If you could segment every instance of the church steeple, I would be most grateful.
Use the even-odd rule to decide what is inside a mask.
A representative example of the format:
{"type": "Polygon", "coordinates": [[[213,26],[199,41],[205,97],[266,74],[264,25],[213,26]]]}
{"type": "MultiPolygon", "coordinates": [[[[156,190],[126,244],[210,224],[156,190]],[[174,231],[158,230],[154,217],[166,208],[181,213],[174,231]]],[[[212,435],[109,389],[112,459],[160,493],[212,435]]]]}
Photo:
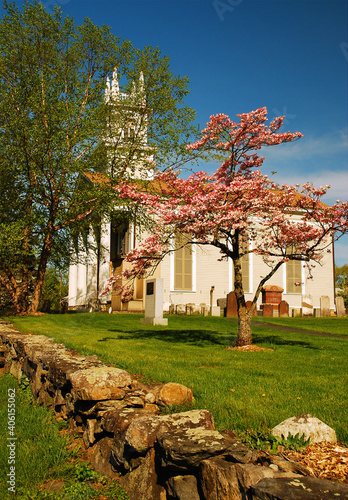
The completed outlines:
{"type": "Polygon", "coordinates": [[[111,85],[111,96],[112,100],[118,100],[119,98],[119,84],[118,79],[116,66],[113,71],[113,73],[111,85]]]}
{"type": "Polygon", "coordinates": [[[139,80],[139,91],[141,104],[145,104],[146,100],[145,95],[145,91],[144,76],[142,71],[140,71],[139,80]]]}
{"type": "Polygon", "coordinates": [[[105,100],[107,104],[110,100],[110,80],[109,76],[107,76],[106,81],[105,96],[105,100]]]}

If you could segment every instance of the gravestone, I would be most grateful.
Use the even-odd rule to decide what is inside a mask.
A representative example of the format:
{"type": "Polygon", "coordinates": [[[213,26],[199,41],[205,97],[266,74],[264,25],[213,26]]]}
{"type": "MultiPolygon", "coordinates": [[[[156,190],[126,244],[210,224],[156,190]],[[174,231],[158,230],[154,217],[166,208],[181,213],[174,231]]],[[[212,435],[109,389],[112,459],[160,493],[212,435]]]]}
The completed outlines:
{"type": "Polygon", "coordinates": [[[339,296],[335,298],[336,304],[336,312],[338,317],[342,317],[346,315],[345,309],[344,298],[341,296],[339,296]]]}
{"type": "Polygon", "coordinates": [[[145,324],[160,325],[168,325],[168,319],[163,318],[163,278],[154,278],[146,281],[145,311],[145,318],[141,318],[141,322],[145,324]]]}
{"type": "Polygon", "coordinates": [[[301,317],[302,315],[302,309],[300,308],[293,308],[292,311],[292,317],[301,317]]]}
{"type": "Polygon", "coordinates": [[[176,314],[181,315],[185,315],[186,313],[186,305],[184,304],[177,304],[176,307],[176,314]]]}
{"type": "Polygon", "coordinates": [[[210,308],[210,312],[211,316],[215,316],[217,317],[221,315],[221,310],[219,306],[211,306],[210,308]]]}
{"type": "Polygon", "coordinates": [[[321,296],[320,299],[320,303],[321,317],[329,317],[330,315],[330,298],[327,296],[321,296]]]}
{"type": "MultiPolygon", "coordinates": [[[[252,301],[246,301],[246,305],[247,311],[251,311],[250,310],[252,304],[252,301]]],[[[253,318],[255,316],[257,316],[257,312],[256,307],[255,307],[252,313],[253,318]]]]}
{"type": "Polygon", "coordinates": [[[302,300],[302,316],[313,316],[313,300],[311,295],[307,294],[308,295],[303,295],[302,300]]]}
{"type": "Polygon", "coordinates": [[[286,301],[282,300],[279,305],[278,307],[278,311],[279,317],[283,318],[285,317],[289,317],[289,305],[286,301]]]}
{"type": "Polygon", "coordinates": [[[209,313],[209,308],[205,303],[201,303],[200,305],[200,309],[201,313],[203,316],[203,317],[207,317],[209,313]]]}
{"type": "Polygon", "coordinates": [[[266,317],[273,317],[273,314],[274,308],[273,304],[263,304],[262,311],[262,315],[266,317]]]}
{"type": "Polygon", "coordinates": [[[262,304],[272,304],[275,311],[277,311],[279,305],[282,300],[282,294],[284,290],[284,289],[275,285],[267,285],[261,289],[262,295],[262,304]]]}
{"type": "Polygon", "coordinates": [[[194,303],[191,307],[191,314],[193,315],[197,315],[201,314],[201,309],[199,305],[195,304],[194,303]]]}
{"type": "Polygon", "coordinates": [[[235,317],[238,315],[237,310],[237,302],[236,295],[234,291],[231,291],[227,296],[226,315],[226,317],[235,317]]]}

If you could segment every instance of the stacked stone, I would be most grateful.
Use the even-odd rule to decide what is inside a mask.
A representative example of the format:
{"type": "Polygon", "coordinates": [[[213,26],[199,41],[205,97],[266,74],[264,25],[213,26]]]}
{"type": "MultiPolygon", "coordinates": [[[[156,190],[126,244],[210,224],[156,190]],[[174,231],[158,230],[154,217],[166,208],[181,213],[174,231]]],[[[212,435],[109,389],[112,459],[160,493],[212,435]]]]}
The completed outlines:
{"type": "Polygon", "coordinates": [[[297,499],[334,498],[339,493],[341,498],[348,498],[348,485],[306,477],[308,470],[304,467],[281,458],[252,450],[237,440],[231,432],[218,432],[215,428],[212,414],[205,410],[194,410],[171,414],[164,414],[161,408],[192,403],[192,391],[185,386],[174,383],[149,385],[140,383],[124,370],[104,365],[94,356],[84,357],[47,337],[20,334],[7,325],[2,324],[0,330],[0,350],[3,360],[2,365],[11,364],[10,372],[19,379],[24,375],[29,378],[34,397],[41,403],[52,408],[58,419],[69,420],[70,428],[81,436],[86,447],[92,448],[92,463],[97,471],[116,477],[121,473],[121,482],[132,500],[210,500],[233,499],[290,498],[289,492],[294,491],[297,499]]]}

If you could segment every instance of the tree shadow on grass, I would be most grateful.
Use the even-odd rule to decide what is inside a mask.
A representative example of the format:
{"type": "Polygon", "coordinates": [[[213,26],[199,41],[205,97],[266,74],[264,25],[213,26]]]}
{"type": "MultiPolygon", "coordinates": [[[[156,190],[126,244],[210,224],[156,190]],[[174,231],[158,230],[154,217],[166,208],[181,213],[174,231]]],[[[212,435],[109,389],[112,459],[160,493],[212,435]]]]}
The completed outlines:
{"type": "MultiPolygon", "coordinates": [[[[117,334],[117,337],[108,336],[98,340],[98,342],[107,342],[111,340],[130,340],[153,339],[173,343],[181,343],[203,347],[211,345],[218,345],[222,347],[232,346],[237,338],[234,332],[231,334],[216,332],[209,330],[174,330],[167,329],[159,330],[140,330],[128,331],[108,330],[117,334]]],[[[261,335],[253,332],[253,344],[259,345],[263,344],[285,346],[296,346],[308,349],[319,349],[319,348],[307,342],[282,338],[281,336],[271,335],[261,335]]]]}
{"type": "Polygon", "coordinates": [[[184,343],[198,346],[219,345],[224,346],[228,344],[231,337],[227,334],[223,334],[209,330],[174,330],[164,329],[162,330],[142,330],[126,331],[108,330],[111,332],[117,333],[118,337],[105,337],[97,341],[104,342],[111,340],[146,339],[153,339],[175,343],[184,343]]]}
{"type": "Polygon", "coordinates": [[[307,342],[281,338],[283,337],[272,335],[264,336],[258,335],[254,333],[253,336],[253,344],[259,345],[264,344],[284,346],[295,346],[302,347],[308,349],[319,350],[320,348],[315,346],[312,344],[307,342]]]}

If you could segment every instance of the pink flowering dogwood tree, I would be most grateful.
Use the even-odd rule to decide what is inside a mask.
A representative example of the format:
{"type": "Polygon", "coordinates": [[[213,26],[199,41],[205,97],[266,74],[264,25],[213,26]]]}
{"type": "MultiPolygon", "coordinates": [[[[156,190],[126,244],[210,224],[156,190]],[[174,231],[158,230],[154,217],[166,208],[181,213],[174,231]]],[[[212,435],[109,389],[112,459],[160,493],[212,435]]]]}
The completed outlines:
{"type": "MultiPolygon", "coordinates": [[[[278,132],[285,117],[276,117],[267,127],[267,108],[261,108],[255,111],[238,115],[239,122],[234,122],[223,114],[211,116],[200,140],[186,148],[200,151],[205,155],[223,156],[222,164],[212,176],[202,172],[196,173],[185,179],[180,178],[178,173],[171,171],[158,174],[155,180],[145,186],[134,181],[122,182],[117,188],[120,196],[125,199],[139,211],[139,207],[149,215],[152,222],[151,235],[135,249],[128,253],[126,260],[132,265],[122,275],[129,280],[129,285],[119,290],[129,299],[132,279],[149,275],[166,255],[178,249],[173,247],[173,240],[176,234],[184,235],[181,245],[212,245],[220,250],[222,259],[232,258],[234,269],[234,290],[236,295],[238,311],[238,334],[236,345],[243,346],[252,344],[251,316],[262,288],[284,263],[290,260],[299,260],[306,263],[309,277],[311,277],[311,267],[320,262],[324,253],[329,250],[333,239],[347,231],[348,225],[347,221],[348,203],[338,203],[330,207],[321,203],[321,198],[330,186],[315,188],[309,183],[301,186],[277,185],[258,170],[265,160],[255,152],[265,146],[271,146],[296,140],[301,137],[302,133],[278,132]],[[247,310],[243,287],[242,257],[249,253],[259,255],[268,266],[268,272],[261,280],[256,289],[251,308],[247,310]],[[244,245],[244,241],[253,241],[253,245],[244,245]]],[[[115,280],[111,278],[108,284],[109,290],[115,280]]]]}

